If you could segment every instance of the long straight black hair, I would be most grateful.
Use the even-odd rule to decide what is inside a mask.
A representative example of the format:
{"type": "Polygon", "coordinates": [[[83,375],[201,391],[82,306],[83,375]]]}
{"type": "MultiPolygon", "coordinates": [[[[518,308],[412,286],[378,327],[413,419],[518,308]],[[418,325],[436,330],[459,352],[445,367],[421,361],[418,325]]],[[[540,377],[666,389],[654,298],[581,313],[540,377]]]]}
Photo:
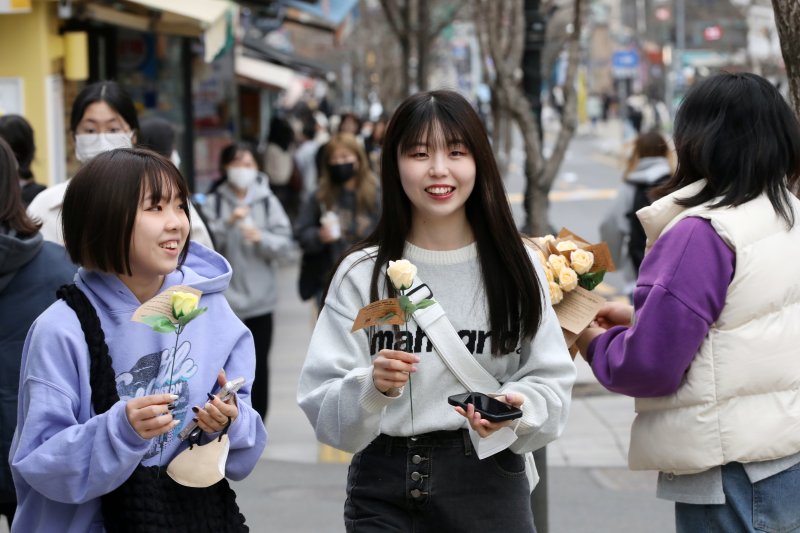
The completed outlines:
{"type": "MultiPolygon", "coordinates": [[[[408,98],[397,108],[386,129],[381,159],[382,213],[374,232],[352,250],[358,250],[377,245],[377,253],[371,281],[370,296],[372,300],[378,299],[378,282],[388,261],[401,258],[411,226],[411,204],[401,185],[397,155],[420,143],[446,149],[449,141],[458,140],[464,143],[475,160],[476,170],[475,187],[466,202],[466,215],[475,236],[490,316],[492,354],[498,356],[513,351],[520,339],[532,338],[538,330],[542,315],[542,288],[514,222],[501,177],[485,130],[477,114],[466,99],[454,91],[439,90],[419,93],[408,98]]],[[[386,283],[391,296],[393,292],[391,284],[386,283]]]]}
{"type": "Polygon", "coordinates": [[[777,213],[791,227],[796,219],[790,203],[790,191],[796,191],[800,174],[800,124],[786,101],[774,86],[762,77],[749,73],[721,73],[700,82],[689,91],[678,112],[675,121],[674,139],[678,163],[674,176],[657,191],[656,195],[669,194],[703,178],[707,180],[705,187],[695,195],[678,201],[679,205],[690,207],[716,200],[711,206],[715,208],[741,205],[765,193],[777,213]]]}

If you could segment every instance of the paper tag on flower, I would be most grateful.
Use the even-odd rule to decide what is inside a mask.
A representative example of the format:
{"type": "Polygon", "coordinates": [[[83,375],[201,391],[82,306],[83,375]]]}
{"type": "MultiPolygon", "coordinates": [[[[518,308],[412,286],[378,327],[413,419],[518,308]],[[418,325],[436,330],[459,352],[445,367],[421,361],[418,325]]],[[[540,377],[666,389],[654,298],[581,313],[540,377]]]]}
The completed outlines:
{"type": "Polygon", "coordinates": [[[136,322],[147,323],[141,318],[147,316],[162,315],[166,317],[175,324],[178,320],[173,316],[171,299],[173,292],[185,292],[193,294],[200,298],[203,292],[191,286],[177,285],[168,288],[151,299],[145,302],[135,311],[131,320],[136,322]]]}
{"type": "MultiPolygon", "coordinates": [[[[562,328],[572,333],[577,334],[589,325],[605,302],[604,297],[579,287],[572,291],[564,293],[563,300],[554,308],[560,324],[562,328]]],[[[569,345],[570,339],[566,338],[569,345]]]]}
{"type": "Polygon", "coordinates": [[[376,301],[360,309],[354,322],[351,331],[354,332],[369,326],[390,324],[397,325],[401,325],[405,323],[403,313],[398,298],[389,298],[376,301]]]}

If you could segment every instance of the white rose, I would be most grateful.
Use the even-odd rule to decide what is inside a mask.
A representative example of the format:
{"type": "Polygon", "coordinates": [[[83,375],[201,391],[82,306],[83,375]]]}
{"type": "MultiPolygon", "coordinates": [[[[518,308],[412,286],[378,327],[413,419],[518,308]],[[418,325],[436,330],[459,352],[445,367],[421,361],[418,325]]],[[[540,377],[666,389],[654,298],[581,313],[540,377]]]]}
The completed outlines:
{"type": "Polygon", "coordinates": [[[572,269],[568,267],[564,267],[559,273],[558,277],[559,285],[563,291],[568,292],[573,290],[577,287],[578,283],[578,277],[576,272],[572,269]]]}
{"type": "Polygon", "coordinates": [[[389,266],[387,270],[387,273],[392,283],[397,290],[404,290],[410,288],[417,273],[417,268],[410,261],[403,259],[396,261],[389,261],[389,266]]]}
{"type": "Polygon", "coordinates": [[[556,245],[556,249],[561,252],[566,251],[577,250],[577,245],[573,241],[569,240],[565,240],[557,243],[556,245]]]}
{"type": "Polygon", "coordinates": [[[572,251],[570,257],[571,266],[577,274],[583,274],[589,271],[593,265],[594,259],[593,253],[579,248],[578,250],[572,251]]]}
{"type": "Polygon", "coordinates": [[[555,241],[555,237],[551,234],[548,234],[544,236],[543,235],[542,240],[545,242],[551,241],[555,241]]]}
{"type": "Polygon", "coordinates": [[[549,289],[551,300],[553,305],[556,305],[561,302],[563,298],[563,294],[562,290],[556,282],[552,281],[549,284],[549,289]]]}
{"type": "Polygon", "coordinates": [[[555,254],[551,254],[548,259],[548,263],[549,263],[555,276],[558,277],[561,270],[568,267],[566,258],[560,255],[555,254]]]}

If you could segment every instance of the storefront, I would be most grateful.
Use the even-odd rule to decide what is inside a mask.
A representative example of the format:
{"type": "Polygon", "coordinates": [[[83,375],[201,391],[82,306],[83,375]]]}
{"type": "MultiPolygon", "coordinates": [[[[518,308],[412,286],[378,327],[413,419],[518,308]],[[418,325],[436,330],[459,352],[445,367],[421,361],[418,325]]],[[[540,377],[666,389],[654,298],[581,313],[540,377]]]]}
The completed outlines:
{"type": "Polygon", "coordinates": [[[232,44],[238,12],[235,4],[221,0],[124,0],[118,9],[90,2],[76,9],[75,17],[66,24],[87,32],[89,37],[89,81],[112,79],[124,86],[136,103],[140,118],[158,116],[169,120],[176,128],[176,147],[181,157],[181,167],[193,190],[205,190],[208,183],[216,177],[216,160],[220,147],[235,136],[238,126],[235,121],[236,97],[234,85],[232,44]]]}

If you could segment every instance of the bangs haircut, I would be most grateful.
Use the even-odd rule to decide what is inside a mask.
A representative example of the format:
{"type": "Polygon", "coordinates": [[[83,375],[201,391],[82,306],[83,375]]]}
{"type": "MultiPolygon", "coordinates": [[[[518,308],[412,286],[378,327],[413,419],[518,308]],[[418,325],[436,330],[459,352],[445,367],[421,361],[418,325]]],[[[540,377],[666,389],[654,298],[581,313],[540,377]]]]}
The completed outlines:
{"type": "Polygon", "coordinates": [[[654,191],[656,195],[669,194],[703,178],[707,180],[706,186],[696,195],[677,201],[679,205],[690,207],[712,202],[711,208],[738,206],[766,194],[776,213],[784,219],[789,227],[794,226],[795,218],[789,195],[797,188],[800,177],[800,126],[792,110],[777,89],[764,78],[750,73],[722,73],[701,81],[689,91],[676,116],[674,134],[678,163],[674,177],[661,188],[654,191]]]}
{"type": "MultiPolygon", "coordinates": [[[[533,338],[541,323],[543,294],[538,278],[515,224],[487,133],[478,115],[466,99],[454,91],[436,90],[416,94],[403,101],[388,123],[383,140],[381,158],[382,212],[374,233],[350,251],[376,246],[377,250],[370,288],[370,299],[378,300],[378,282],[388,261],[401,259],[411,227],[411,203],[402,188],[398,158],[420,144],[432,149],[449,149],[454,143],[463,144],[475,162],[475,185],[465,205],[467,219],[475,236],[483,283],[485,289],[491,329],[491,353],[496,356],[512,352],[521,340],[533,338]]],[[[391,296],[395,292],[387,279],[386,285],[391,296]]]]}
{"type": "MultiPolygon", "coordinates": [[[[191,223],[188,207],[189,192],[184,179],[171,161],[152,151],[141,149],[116,149],[100,154],[84,165],[69,182],[62,207],[62,223],[65,246],[73,262],[87,268],[109,273],[131,275],[130,260],[130,246],[136,218],[140,207],[177,197],[182,201],[187,218],[191,223]]],[[[183,265],[189,248],[188,237],[179,256],[178,268],[183,265]]]]}

